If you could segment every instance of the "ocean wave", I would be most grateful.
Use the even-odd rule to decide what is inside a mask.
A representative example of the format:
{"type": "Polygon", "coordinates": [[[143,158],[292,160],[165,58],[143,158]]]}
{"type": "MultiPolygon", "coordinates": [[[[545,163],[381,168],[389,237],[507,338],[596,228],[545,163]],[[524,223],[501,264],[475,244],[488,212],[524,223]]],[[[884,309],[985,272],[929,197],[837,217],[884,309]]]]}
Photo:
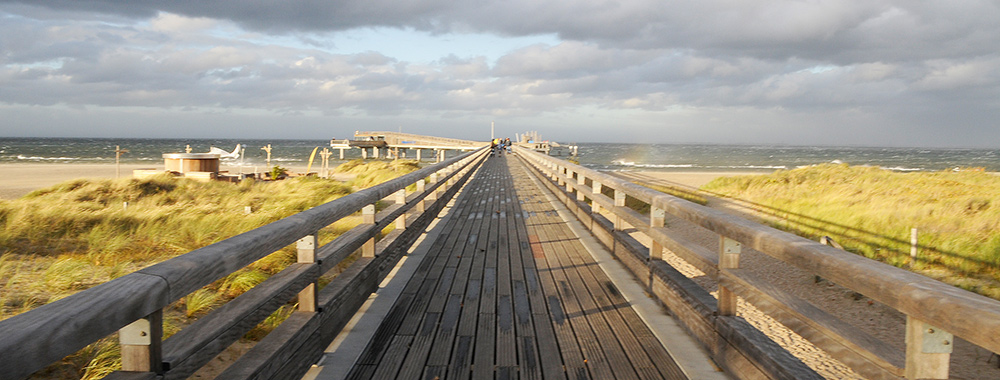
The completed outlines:
{"type": "Polygon", "coordinates": [[[882,167],[882,169],[893,171],[903,172],[907,172],[924,171],[925,169],[921,168],[917,168],[895,167],[882,167]]]}
{"type": "Polygon", "coordinates": [[[617,160],[612,162],[612,166],[623,166],[631,168],[664,169],[686,169],[690,168],[701,169],[735,169],[739,170],[754,169],[760,170],[761,169],[774,170],[783,169],[787,169],[787,166],[781,165],[707,165],[685,164],[653,164],[637,163],[630,161],[617,160]]]}
{"type": "Polygon", "coordinates": [[[786,169],[789,167],[782,165],[733,165],[729,166],[709,166],[705,168],[717,168],[738,169],[770,169],[777,170],[782,169],[786,169]]]}
{"type": "Polygon", "coordinates": [[[15,157],[19,160],[44,161],[74,161],[81,160],[84,158],[76,157],[50,157],[30,156],[18,155],[15,157]]]}

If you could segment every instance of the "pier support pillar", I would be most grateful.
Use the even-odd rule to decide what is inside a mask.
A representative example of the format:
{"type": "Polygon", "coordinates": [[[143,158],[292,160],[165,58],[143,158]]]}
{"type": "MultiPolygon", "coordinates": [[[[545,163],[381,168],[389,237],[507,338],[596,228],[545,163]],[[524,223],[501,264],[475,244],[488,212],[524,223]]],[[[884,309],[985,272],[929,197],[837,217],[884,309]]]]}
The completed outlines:
{"type": "Polygon", "coordinates": [[[379,160],[378,159],[380,158],[380,151],[378,147],[373,147],[373,159],[379,160]]]}
{"type": "Polygon", "coordinates": [[[416,160],[419,161],[421,160],[421,153],[422,149],[416,149],[416,160]]]}
{"type": "Polygon", "coordinates": [[[367,159],[368,157],[368,153],[367,148],[361,148],[362,153],[362,157],[363,159],[367,159]]]}
{"type": "Polygon", "coordinates": [[[340,150],[339,148],[339,156],[340,160],[344,160],[344,153],[345,149],[341,148],[340,150]]]}

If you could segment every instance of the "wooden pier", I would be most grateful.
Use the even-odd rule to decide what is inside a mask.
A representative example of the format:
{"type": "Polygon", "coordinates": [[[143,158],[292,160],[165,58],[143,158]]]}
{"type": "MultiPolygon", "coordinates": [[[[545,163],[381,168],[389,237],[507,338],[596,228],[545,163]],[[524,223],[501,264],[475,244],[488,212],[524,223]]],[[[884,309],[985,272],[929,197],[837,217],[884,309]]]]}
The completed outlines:
{"type": "Polygon", "coordinates": [[[122,370],[108,376],[112,379],[186,379],[285,304],[296,304],[296,311],[225,370],[216,379],[445,379],[658,379],[818,379],[823,377],[742,317],[738,304],[750,304],[864,379],[945,379],[957,340],[1000,353],[1000,302],[916,274],[689,202],[559,159],[516,146],[512,155],[492,156],[482,147],[328,203],[135,272],[0,322],[0,380],[20,380],[99,340],[118,334],[122,353],[122,370]],[[740,268],[741,251],[752,249],[870,298],[905,315],[906,342],[887,343],[860,330],[775,285],[773,280],[740,268]],[[182,298],[292,243],[298,248],[298,262],[169,337],[164,338],[163,312],[182,298]],[[718,236],[717,245],[703,246],[673,231],[672,223],[688,223],[718,236]],[[320,231],[341,219],[358,213],[364,223],[327,242],[319,239],[320,231]],[[388,305],[367,338],[351,341],[356,329],[381,298],[388,305]],[[705,287],[666,261],[668,254],[673,263],[695,269],[716,288],[705,287]],[[345,268],[331,280],[323,276],[339,266],[345,268]]]}
{"type": "Polygon", "coordinates": [[[414,160],[422,160],[422,150],[433,150],[436,162],[444,161],[446,151],[468,152],[488,145],[490,143],[467,140],[385,131],[356,131],[352,140],[331,140],[331,148],[339,150],[340,159],[343,160],[345,150],[354,148],[361,149],[363,159],[378,159],[383,157],[396,159],[401,158],[406,158],[407,152],[411,150],[415,152],[414,160]]]}
{"type": "MultiPolygon", "coordinates": [[[[533,379],[683,379],[685,375],[608,276],[600,268],[545,195],[546,190],[534,183],[523,164],[511,156],[502,156],[488,160],[459,197],[439,235],[360,356],[349,348],[331,352],[322,363],[346,357],[355,364],[346,379],[518,378],[533,379]]],[[[316,369],[314,379],[336,379],[343,370],[339,365],[324,364],[333,368],[316,369]]]]}

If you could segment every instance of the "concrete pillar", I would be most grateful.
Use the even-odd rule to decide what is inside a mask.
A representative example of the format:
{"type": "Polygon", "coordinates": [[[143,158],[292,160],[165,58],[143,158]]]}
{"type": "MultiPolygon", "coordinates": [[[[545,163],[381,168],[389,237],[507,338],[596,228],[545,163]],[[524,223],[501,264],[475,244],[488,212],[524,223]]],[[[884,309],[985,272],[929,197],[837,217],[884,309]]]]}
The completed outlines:
{"type": "Polygon", "coordinates": [[[422,149],[416,149],[416,160],[419,161],[421,160],[421,153],[422,149]]]}

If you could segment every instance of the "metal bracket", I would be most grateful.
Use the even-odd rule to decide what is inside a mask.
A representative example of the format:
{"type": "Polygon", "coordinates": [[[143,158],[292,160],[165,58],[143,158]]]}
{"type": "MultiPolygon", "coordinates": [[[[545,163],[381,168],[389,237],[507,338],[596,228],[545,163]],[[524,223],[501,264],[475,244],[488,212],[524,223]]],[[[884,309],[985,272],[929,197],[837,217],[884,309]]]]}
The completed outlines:
{"type": "Polygon", "coordinates": [[[921,349],[923,353],[952,353],[954,339],[953,334],[949,333],[946,331],[933,327],[926,327],[922,332],[921,349]]]}
{"type": "Polygon", "coordinates": [[[143,318],[135,321],[119,330],[119,341],[121,345],[151,345],[151,325],[149,319],[143,318]]]}
{"type": "Polygon", "coordinates": [[[737,254],[741,253],[741,243],[737,241],[731,239],[725,238],[723,241],[723,247],[722,252],[728,254],[737,254]]]}

